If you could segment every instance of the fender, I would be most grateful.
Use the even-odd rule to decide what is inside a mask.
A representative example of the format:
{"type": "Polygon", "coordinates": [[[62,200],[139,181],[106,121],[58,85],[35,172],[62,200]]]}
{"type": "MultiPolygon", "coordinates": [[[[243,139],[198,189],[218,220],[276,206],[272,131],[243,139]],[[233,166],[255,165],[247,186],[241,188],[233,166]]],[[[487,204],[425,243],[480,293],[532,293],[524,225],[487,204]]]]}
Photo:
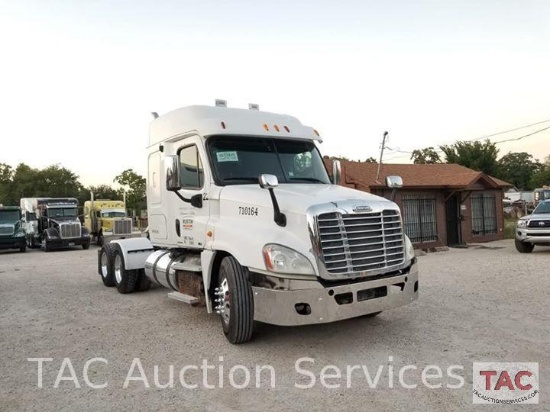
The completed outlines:
{"type": "Polygon", "coordinates": [[[208,313],[212,313],[212,303],[209,292],[210,288],[210,284],[212,277],[212,271],[213,267],[214,259],[216,255],[216,251],[208,250],[203,250],[201,253],[201,262],[203,283],[205,292],[205,296],[207,311],[208,313]]]}
{"type": "Polygon", "coordinates": [[[56,228],[52,227],[50,227],[44,230],[45,235],[48,240],[53,240],[58,239],[60,238],[59,233],[56,228]]]}
{"type": "Polygon", "coordinates": [[[142,237],[138,238],[133,238],[114,240],[110,244],[117,244],[123,255],[126,270],[145,269],[145,262],[147,258],[154,250],[153,246],[149,239],[142,237]]]}

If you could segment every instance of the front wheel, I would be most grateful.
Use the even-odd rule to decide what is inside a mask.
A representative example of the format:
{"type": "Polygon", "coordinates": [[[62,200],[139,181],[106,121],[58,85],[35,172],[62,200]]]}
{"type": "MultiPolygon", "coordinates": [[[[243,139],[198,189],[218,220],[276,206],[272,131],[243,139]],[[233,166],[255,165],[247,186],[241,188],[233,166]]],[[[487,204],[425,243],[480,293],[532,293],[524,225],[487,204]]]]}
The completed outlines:
{"type": "Polygon", "coordinates": [[[236,344],[247,342],[252,339],[254,320],[254,303],[251,285],[248,276],[248,270],[240,265],[235,258],[228,256],[223,259],[220,267],[218,279],[219,279],[218,287],[215,292],[216,298],[216,311],[220,314],[222,326],[225,335],[229,342],[236,344]]]}
{"type": "Polygon", "coordinates": [[[19,249],[20,253],[25,253],[26,251],[26,244],[21,246],[20,247],[19,249]]]}
{"type": "Polygon", "coordinates": [[[83,250],[85,250],[89,249],[90,245],[90,243],[88,242],[83,244],[82,245],[83,250]]]}
{"type": "Polygon", "coordinates": [[[523,242],[516,239],[515,242],[515,246],[518,252],[519,251],[521,253],[530,253],[533,251],[534,247],[533,243],[523,242]]]}

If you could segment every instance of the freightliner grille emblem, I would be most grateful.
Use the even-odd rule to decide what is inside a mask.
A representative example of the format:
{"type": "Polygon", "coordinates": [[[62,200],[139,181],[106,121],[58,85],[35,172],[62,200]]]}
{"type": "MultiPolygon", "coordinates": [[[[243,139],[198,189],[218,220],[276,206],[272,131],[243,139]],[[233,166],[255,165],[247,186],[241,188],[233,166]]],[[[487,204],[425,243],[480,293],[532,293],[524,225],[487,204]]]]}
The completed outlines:
{"type": "Polygon", "coordinates": [[[368,212],[372,211],[372,208],[370,206],[364,205],[358,205],[360,206],[355,206],[353,209],[353,211],[357,213],[360,212],[368,212]]]}

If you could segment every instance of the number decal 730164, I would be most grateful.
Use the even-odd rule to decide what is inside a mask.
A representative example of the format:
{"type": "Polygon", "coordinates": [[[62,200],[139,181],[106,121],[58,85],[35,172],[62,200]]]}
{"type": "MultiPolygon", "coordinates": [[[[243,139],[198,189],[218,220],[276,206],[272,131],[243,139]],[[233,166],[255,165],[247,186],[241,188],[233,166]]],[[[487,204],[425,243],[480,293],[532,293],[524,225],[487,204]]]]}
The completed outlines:
{"type": "Polygon", "coordinates": [[[240,207],[239,205],[239,215],[256,216],[258,216],[258,208],[256,207],[240,207]]]}

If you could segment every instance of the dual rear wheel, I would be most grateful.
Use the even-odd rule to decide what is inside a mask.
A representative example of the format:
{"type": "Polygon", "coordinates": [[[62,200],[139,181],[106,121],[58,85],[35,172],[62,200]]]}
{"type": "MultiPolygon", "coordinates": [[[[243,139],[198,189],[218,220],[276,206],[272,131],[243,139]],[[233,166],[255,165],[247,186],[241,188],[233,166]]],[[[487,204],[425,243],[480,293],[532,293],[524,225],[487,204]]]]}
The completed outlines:
{"type": "Polygon", "coordinates": [[[125,268],[124,256],[121,249],[117,244],[104,243],[99,253],[98,266],[98,272],[105,286],[110,287],[116,286],[118,293],[125,294],[137,291],[144,291],[150,288],[151,284],[150,280],[145,275],[144,269],[133,270],[129,270],[125,268]]]}

